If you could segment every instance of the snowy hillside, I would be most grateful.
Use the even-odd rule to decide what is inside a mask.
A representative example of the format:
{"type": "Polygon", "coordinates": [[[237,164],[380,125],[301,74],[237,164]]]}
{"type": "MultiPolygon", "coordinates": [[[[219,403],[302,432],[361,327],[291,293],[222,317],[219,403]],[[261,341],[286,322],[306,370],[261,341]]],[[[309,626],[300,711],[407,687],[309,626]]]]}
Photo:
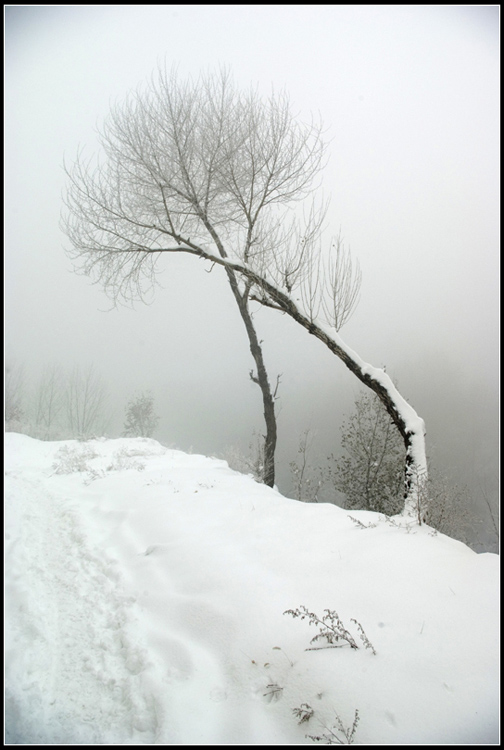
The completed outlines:
{"type": "Polygon", "coordinates": [[[169,744],[312,744],[314,737],[350,738],[356,710],[359,716],[352,739],[357,744],[498,743],[498,641],[499,635],[498,556],[476,554],[463,544],[423,528],[400,529],[372,512],[347,512],[334,506],[298,503],[229,469],[226,462],[167,449],[147,438],[43,443],[19,434],[6,435],[6,739],[7,743],[169,744]],[[321,618],[326,608],[340,617],[331,621],[343,638],[311,642],[320,627],[284,612],[303,606],[321,618]]]}

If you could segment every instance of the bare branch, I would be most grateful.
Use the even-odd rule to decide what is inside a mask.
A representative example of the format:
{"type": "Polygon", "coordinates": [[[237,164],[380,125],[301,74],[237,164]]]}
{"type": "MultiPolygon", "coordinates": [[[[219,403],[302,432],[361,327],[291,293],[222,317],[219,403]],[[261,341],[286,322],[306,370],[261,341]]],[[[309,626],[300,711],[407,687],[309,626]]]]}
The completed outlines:
{"type": "Polygon", "coordinates": [[[360,290],[362,276],[358,262],[354,266],[350,252],[344,247],[340,234],[333,242],[327,270],[325,275],[326,287],[326,294],[323,299],[323,309],[327,323],[338,332],[351,316],[357,304],[360,290]]]}

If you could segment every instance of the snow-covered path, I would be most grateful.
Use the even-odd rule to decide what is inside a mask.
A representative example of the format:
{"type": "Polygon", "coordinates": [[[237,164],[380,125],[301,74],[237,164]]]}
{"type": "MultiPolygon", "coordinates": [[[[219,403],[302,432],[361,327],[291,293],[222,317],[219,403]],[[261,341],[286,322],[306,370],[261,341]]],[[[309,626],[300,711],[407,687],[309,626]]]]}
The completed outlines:
{"type": "Polygon", "coordinates": [[[7,636],[7,643],[16,653],[10,658],[7,654],[7,741],[31,743],[79,743],[120,742],[134,737],[136,731],[142,732],[142,741],[153,742],[156,723],[154,701],[142,684],[142,671],[145,666],[145,651],[128,636],[128,625],[133,598],[124,593],[117,565],[92,549],[77,515],[68,507],[68,503],[49,494],[41,481],[24,473],[14,472],[7,477],[6,492],[24,500],[24,507],[17,520],[18,536],[7,540],[6,562],[12,581],[8,586],[6,601],[11,610],[5,621],[14,629],[7,636]],[[20,704],[29,705],[29,712],[19,710],[20,704]],[[20,696],[14,688],[20,685],[24,692],[20,696]]]}
{"type": "Polygon", "coordinates": [[[326,734],[332,728],[341,739],[336,716],[349,729],[357,708],[361,714],[355,742],[372,744],[435,743],[492,743],[498,736],[498,556],[478,555],[462,544],[424,528],[399,529],[373,513],[353,512],[361,526],[336,506],[297,503],[229,469],[223,461],[171,451],[149,439],[44,443],[13,433],[6,438],[6,741],[11,743],[76,744],[310,744],[309,735],[326,734]],[[317,630],[282,613],[303,604],[321,616],[326,608],[335,609],[358,640],[356,621],[362,625],[377,654],[364,647],[306,650],[317,630]],[[292,710],[309,704],[314,717],[299,726],[292,710]]]}
{"type": "MultiPolygon", "coordinates": [[[[86,458],[87,449],[76,444],[74,454],[84,456],[89,473],[73,471],[65,453],[68,444],[43,445],[47,458],[35,466],[9,469],[6,476],[7,537],[6,542],[8,648],[6,682],[7,742],[103,744],[107,743],[200,742],[203,734],[216,742],[225,742],[231,731],[238,741],[243,732],[264,741],[283,735],[264,721],[249,727],[250,712],[243,716],[236,696],[226,691],[229,642],[235,639],[233,613],[225,606],[211,602],[220,578],[236,576],[237,586],[233,609],[239,608],[240,589],[245,609],[250,592],[243,592],[243,570],[236,569],[235,541],[227,547],[220,539],[213,541],[209,525],[199,528],[179,507],[159,509],[159,486],[176,496],[212,490],[215,476],[206,481],[204,465],[216,474],[212,462],[201,456],[190,457],[184,470],[177,466],[178,485],[170,479],[170,462],[161,446],[144,448],[150,459],[150,475],[140,474],[142,447],[129,453],[102,449],[100,457],[86,458]],[[49,468],[62,451],[68,468],[60,474],[49,468]],[[152,514],[158,517],[159,533],[152,540],[152,514]],[[127,473],[108,474],[114,462],[127,473]],[[204,563],[209,552],[215,558],[211,568],[204,563]],[[125,504],[119,510],[115,489],[125,504]],[[186,721],[197,710],[197,721],[186,721]],[[162,457],[156,467],[156,451],[162,457]]],[[[23,454],[24,436],[14,436],[23,454]]],[[[258,697],[262,698],[264,679],[257,684],[258,697]]]]}

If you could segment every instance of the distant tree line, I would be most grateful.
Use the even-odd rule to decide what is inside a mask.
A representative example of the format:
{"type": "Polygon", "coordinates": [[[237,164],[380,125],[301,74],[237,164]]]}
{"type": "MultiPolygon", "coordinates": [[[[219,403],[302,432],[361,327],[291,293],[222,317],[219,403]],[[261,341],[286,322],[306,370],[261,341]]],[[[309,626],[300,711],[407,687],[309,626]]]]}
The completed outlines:
{"type": "MultiPolygon", "coordinates": [[[[299,500],[306,502],[330,502],[351,510],[369,510],[391,516],[399,512],[403,504],[403,454],[401,440],[380,400],[369,392],[361,392],[355,401],[353,410],[340,426],[342,455],[329,455],[324,461],[313,449],[314,436],[308,429],[301,435],[296,457],[290,462],[291,486],[283,491],[299,500]]],[[[6,431],[20,432],[41,440],[85,439],[105,435],[109,432],[112,412],[110,390],[94,367],[65,369],[57,365],[47,366],[30,386],[24,367],[7,362],[5,369],[4,417],[6,431]]],[[[488,510],[488,518],[478,520],[470,509],[472,504],[467,489],[456,486],[439,472],[433,471],[423,487],[420,500],[427,523],[437,530],[468,543],[478,538],[478,524],[485,523],[493,532],[497,545],[499,538],[499,509],[485,494],[483,499],[488,510]]],[[[126,437],[152,437],[160,421],[155,409],[153,396],[148,390],[131,395],[125,406],[122,434],[126,437]]],[[[244,455],[232,445],[227,447],[225,457],[231,466],[261,481],[264,463],[263,444],[258,435],[250,444],[248,454],[244,455]]]]}
{"type": "MultiPolygon", "coordinates": [[[[84,367],[76,366],[69,370],[57,365],[46,366],[33,385],[28,384],[23,366],[7,363],[5,369],[5,389],[4,414],[6,431],[21,432],[42,440],[85,439],[95,436],[102,436],[109,432],[112,414],[110,392],[105,382],[93,366],[84,367]]],[[[153,396],[148,393],[140,393],[130,399],[125,409],[124,435],[132,437],[150,437],[156,429],[159,419],[155,413],[153,396]]]]}

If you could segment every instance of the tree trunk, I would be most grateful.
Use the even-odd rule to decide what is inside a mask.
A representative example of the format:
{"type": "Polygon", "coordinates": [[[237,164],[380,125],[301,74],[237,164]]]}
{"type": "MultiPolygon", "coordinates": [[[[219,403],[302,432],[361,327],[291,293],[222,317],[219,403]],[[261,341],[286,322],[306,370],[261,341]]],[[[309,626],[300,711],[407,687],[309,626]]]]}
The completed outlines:
{"type": "Polygon", "coordinates": [[[262,481],[267,485],[273,488],[275,479],[275,455],[277,439],[277,429],[274,405],[274,399],[269,382],[261,348],[249,309],[249,300],[250,282],[246,281],[243,293],[240,291],[235,272],[230,266],[227,253],[216,231],[209,221],[207,216],[202,211],[201,219],[213,240],[223,261],[230,285],[237,304],[248,335],[250,350],[256,364],[257,376],[251,375],[252,380],[259,385],[262,393],[266,431],[264,438],[264,458],[262,476],[262,481]]]}
{"type": "Polygon", "coordinates": [[[249,308],[248,288],[241,294],[239,289],[235,274],[230,269],[226,269],[231,288],[236,301],[247,332],[250,350],[256,365],[257,375],[251,374],[251,379],[261,388],[266,432],[264,436],[264,450],[262,474],[262,482],[273,488],[275,481],[275,455],[277,439],[277,429],[274,400],[265,365],[261,346],[252,319],[249,308]]]}
{"type": "Polygon", "coordinates": [[[262,394],[266,434],[264,438],[264,450],[263,483],[273,488],[275,481],[275,454],[277,438],[277,429],[274,400],[269,381],[261,347],[252,321],[248,304],[248,296],[246,292],[239,303],[240,313],[244,322],[249,340],[250,350],[256,364],[257,374],[250,373],[252,381],[259,385],[262,394]]]}
{"type": "Polygon", "coordinates": [[[328,347],[361,382],[377,394],[403,438],[406,450],[405,463],[405,504],[403,514],[407,516],[413,516],[421,523],[423,519],[420,511],[424,487],[427,477],[427,464],[425,448],[425,424],[408,402],[398,392],[391,379],[382,369],[374,367],[362,360],[357,353],[345,344],[337,333],[328,333],[325,329],[303,314],[290,297],[263,277],[246,266],[229,260],[224,255],[219,258],[190,242],[169,248],[145,249],[147,253],[186,252],[208,260],[224,267],[230,279],[232,274],[237,289],[237,283],[234,274],[238,274],[256,288],[256,293],[250,297],[263,305],[278,310],[287,314],[328,347]]]}
{"type": "Polygon", "coordinates": [[[375,392],[381,400],[403,439],[406,451],[405,458],[404,508],[403,515],[416,518],[420,524],[425,520],[422,514],[422,505],[427,475],[427,464],[425,446],[425,424],[408,402],[398,392],[391,379],[382,369],[374,367],[362,360],[357,353],[347,346],[337,334],[330,334],[303,314],[289,297],[272,285],[246,268],[239,268],[235,263],[235,269],[254,282],[261,291],[263,296],[253,297],[262,304],[286,313],[329,348],[361,382],[375,392]]]}

